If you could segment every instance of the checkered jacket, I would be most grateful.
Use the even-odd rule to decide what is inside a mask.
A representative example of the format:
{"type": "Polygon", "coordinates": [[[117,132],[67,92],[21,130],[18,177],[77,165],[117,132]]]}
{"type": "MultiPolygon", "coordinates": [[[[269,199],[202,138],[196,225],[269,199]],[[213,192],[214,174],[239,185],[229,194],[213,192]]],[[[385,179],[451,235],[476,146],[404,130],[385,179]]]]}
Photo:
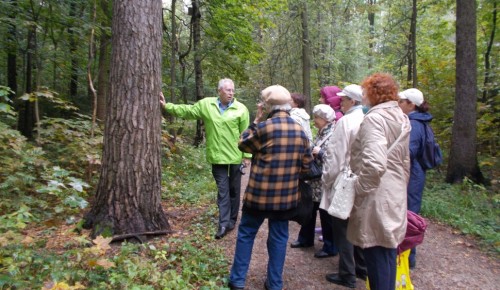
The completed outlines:
{"type": "Polygon", "coordinates": [[[242,151],[252,154],[252,166],[250,172],[249,182],[244,195],[243,210],[262,213],[269,213],[276,218],[280,218],[280,213],[286,215],[297,207],[299,196],[298,188],[299,172],[308,170],[312,159],[309,141],[300,125],[290,117],[286,111],[275,111],[270,114],[270,118],[258,124],[253,124],[241,134],[238,148],[242,151]]]}

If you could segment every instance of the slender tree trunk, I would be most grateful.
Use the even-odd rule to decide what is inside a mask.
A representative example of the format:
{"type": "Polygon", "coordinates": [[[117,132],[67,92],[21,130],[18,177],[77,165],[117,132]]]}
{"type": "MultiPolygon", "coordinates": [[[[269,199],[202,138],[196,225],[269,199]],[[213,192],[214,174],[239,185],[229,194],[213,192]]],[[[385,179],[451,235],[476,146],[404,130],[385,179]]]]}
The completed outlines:
{"type": "Polygon", "coordinates": [[[7,86],[14,92],[8,96],[12,100],[14,100],[16,96],[18,87],[17,80],[17,29],[14,21],[16,18],[17,0],[9,0],[13,8],[8,17],[12,20],[10,24],[8,24],[7,41],[7,86]]]}
{"type": "Polygon", "coordinates": [[[305,110],[311,113],[311,82],[310,78],[311,64],[311,52],[309,36],[308,23],[308,16],[307,3],[303,2],[301,12],[302,36],[302,75],[303,89],[303,93],[306,98],[305,110]]]}
{"type": "Polygon", "coordinates": [[[153,0],[114,0],[113,5],[111,70],[110,75],[110,95],[108,99],[101,173],[94,203],[90,211],[86,214],[84,228],[92,228],[92,236],[103,234],[112,235],[135,234],[139,237],[149,232],[163,234],[171,228],[161,206],[161,110],[158,100],[161,88],[161,49],[162,45],[161,14],[161,1],[153,0]]]}
{"type": "MultiPolygon", "coordinates": [[[[97,84],[97,104],[96,117],[100,122],[104,122],[106,114],[106,105],[109,94],[109,90],[110,52],[110,42],[111,38],[109,34],[102,28],[99,43],[99,67],[98,71],[97,84]]],[[[101,0],[100,3],[105,16],[108,16],[101,22],[101,26],[106,27],[110,26],[111,13],[110,8],[109,1],[101,0]]]]}
{"type": "Polygon", "coordinates": [[[417,87],[417,71],[416,48],[416,35],[417,29],[416,31],[417,17],[417,0],[412,0],[412,12],[410,24],[410,33],[408,37],[409,42],[408,49],[408,67],[407,82],[413,87],[417,87]]]}
{"type": "MultiPolygon", "coordinates": [[[[34,56],[36,41],[36,25],[32,25],[28,28],[27,43],[26,65],[25,70],[25,92],[29,94],[33,92],[33,84],[34,56]]],[[[19,108],[18,121],[18,129],[22,135],[29,139],[33,139],[33,129],[35,125],[35,117],[34,104],[28,100],[29,101],[22,101],[22,102],[19,108]]]]}
{"type": "MultiPolygon", "coordinates": [[[[194,61],[195,76],[196,90],[196,100],[200,100],[204,98],[203,76],[201,63],[202,61],[202,57],[200,49],[201,45],[201,22],[200,1],[198,0],[192,0],[193,13],[192,17],[193,25],[193,32],[194,30],[193,39],[194,61]]],[[[199,146],[203,140],[203,125],[201,120],[197,121],[196,135],[194,141],[194,146],[199,146]]]]}
{"type": "Polygon", "coordinates": [[[368,67],[370,70],[373,66],[373,58],[375,38],[375,16],[374,9],[375,11],[376,0],[368,0],[369,8],[368,16],[369,24],[369,33],[370,37],[368,42],[369,46],[369,52],[368,67]]]}
{"type": "Polygon", "coordinates": [[[477,79],[476,16],[476,4],[475,0],[457,0],[456,37],[456,86],[455,90],[456,94],[451,145],[446,181],[450,183],[459,183],[466,177],[478,183],[482,183],[485,181],[478,164],[476,138],[477,140],[477,127],[476,123],[477,113],[476,107],[477,103],[477,79]]]}
{"type": "Polygon", "coordinates": [[[74,100],[77,95],[78,85],[78,62],[76,53],[78,48],[78,43],[77,43],[73,25],[74,20],[72,20],[76,18],[76,2],[71,0],[70,7],[69,16],[71,20],[68,29],[69,46],[71,62],[71,71],[69,89],[69,96],[74,100]]]}
{"type": "Polygon", "coordinates": [[[175,102],[175,95],[176,73],[176,58],[178,50],[178,43],[176,23],[175,19],[176,15],[176,0],[172,0],[171,7],[171,27],[172,31],[171,36],[171,44],[170,67],[170,86],[171,102],[175,102]]]}
{"type": "Polygon", "coordinates": [[[489,41],[488,42],[487,50],[484,57],[485,66],[484,87],[482,97],[482,102],[485,103],[488,101],[489,96],[490,86],[492,86],[493,81],[492,74],[491,62],[490,61],[492,48],[495,41],[495,36],[497,25],[497,2],[495,1],[493,2],[492,19],[492,28],[489,41]]]}

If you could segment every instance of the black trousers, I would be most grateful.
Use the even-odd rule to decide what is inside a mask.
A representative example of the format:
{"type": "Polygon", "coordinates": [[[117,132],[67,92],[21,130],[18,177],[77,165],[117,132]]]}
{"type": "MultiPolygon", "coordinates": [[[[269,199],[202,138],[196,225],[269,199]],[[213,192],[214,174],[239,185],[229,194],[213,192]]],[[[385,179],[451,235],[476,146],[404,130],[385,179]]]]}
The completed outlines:
{"type": "Polygon", "coordinates": [[[348,221],[332,216],[332,225],[334,234],[335,244],[337,245],[339,252],[339,275],[345,282],[356,283],[356,273],[362,276],[366,276],[367,272],[362,248],[354,246],[347,240],[346,236],[348,221]]]}

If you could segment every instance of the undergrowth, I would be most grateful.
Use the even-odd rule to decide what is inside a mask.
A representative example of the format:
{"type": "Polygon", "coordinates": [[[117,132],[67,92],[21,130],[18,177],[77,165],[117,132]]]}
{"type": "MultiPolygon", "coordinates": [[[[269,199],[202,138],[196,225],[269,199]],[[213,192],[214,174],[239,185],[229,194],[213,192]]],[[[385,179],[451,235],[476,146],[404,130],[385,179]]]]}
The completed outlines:
{"type": "Polygon", "coordinates": [[[484,250],[491,251],[498,255],[500,254],[500,194],[491,188],[487,188],[481,185],[475,184],[467,178],[460,184],[451,185],[443,182],[444,178],[444,173],[433,170],[427,172],[426,189],[425,187],[421,213],[425,216],[452,226],[464,234],[471,235],[478,238],[479,244],[484,250]]]}

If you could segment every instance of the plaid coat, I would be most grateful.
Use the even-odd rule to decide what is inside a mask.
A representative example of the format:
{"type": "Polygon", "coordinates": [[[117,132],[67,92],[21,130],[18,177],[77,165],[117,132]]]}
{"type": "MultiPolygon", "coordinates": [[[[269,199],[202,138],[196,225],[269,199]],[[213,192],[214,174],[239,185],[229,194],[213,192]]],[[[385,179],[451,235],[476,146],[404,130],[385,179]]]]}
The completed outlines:
{"type": "Polygon", "coordinates": [[[270,118],[258,124],[251,124],[249,128],[242,133],[238,146],[241,151],[252,154],[252,163],[248,185],[244,195],[243,210],[247,212],[262,215],[269,218],[284,219],[290,219],[295,212],[299,198],[298,183],[300,171],[308,171],[312,157],[309,141],[301,126],[284,111],[275,111],[270,114],[270,118]]]}

